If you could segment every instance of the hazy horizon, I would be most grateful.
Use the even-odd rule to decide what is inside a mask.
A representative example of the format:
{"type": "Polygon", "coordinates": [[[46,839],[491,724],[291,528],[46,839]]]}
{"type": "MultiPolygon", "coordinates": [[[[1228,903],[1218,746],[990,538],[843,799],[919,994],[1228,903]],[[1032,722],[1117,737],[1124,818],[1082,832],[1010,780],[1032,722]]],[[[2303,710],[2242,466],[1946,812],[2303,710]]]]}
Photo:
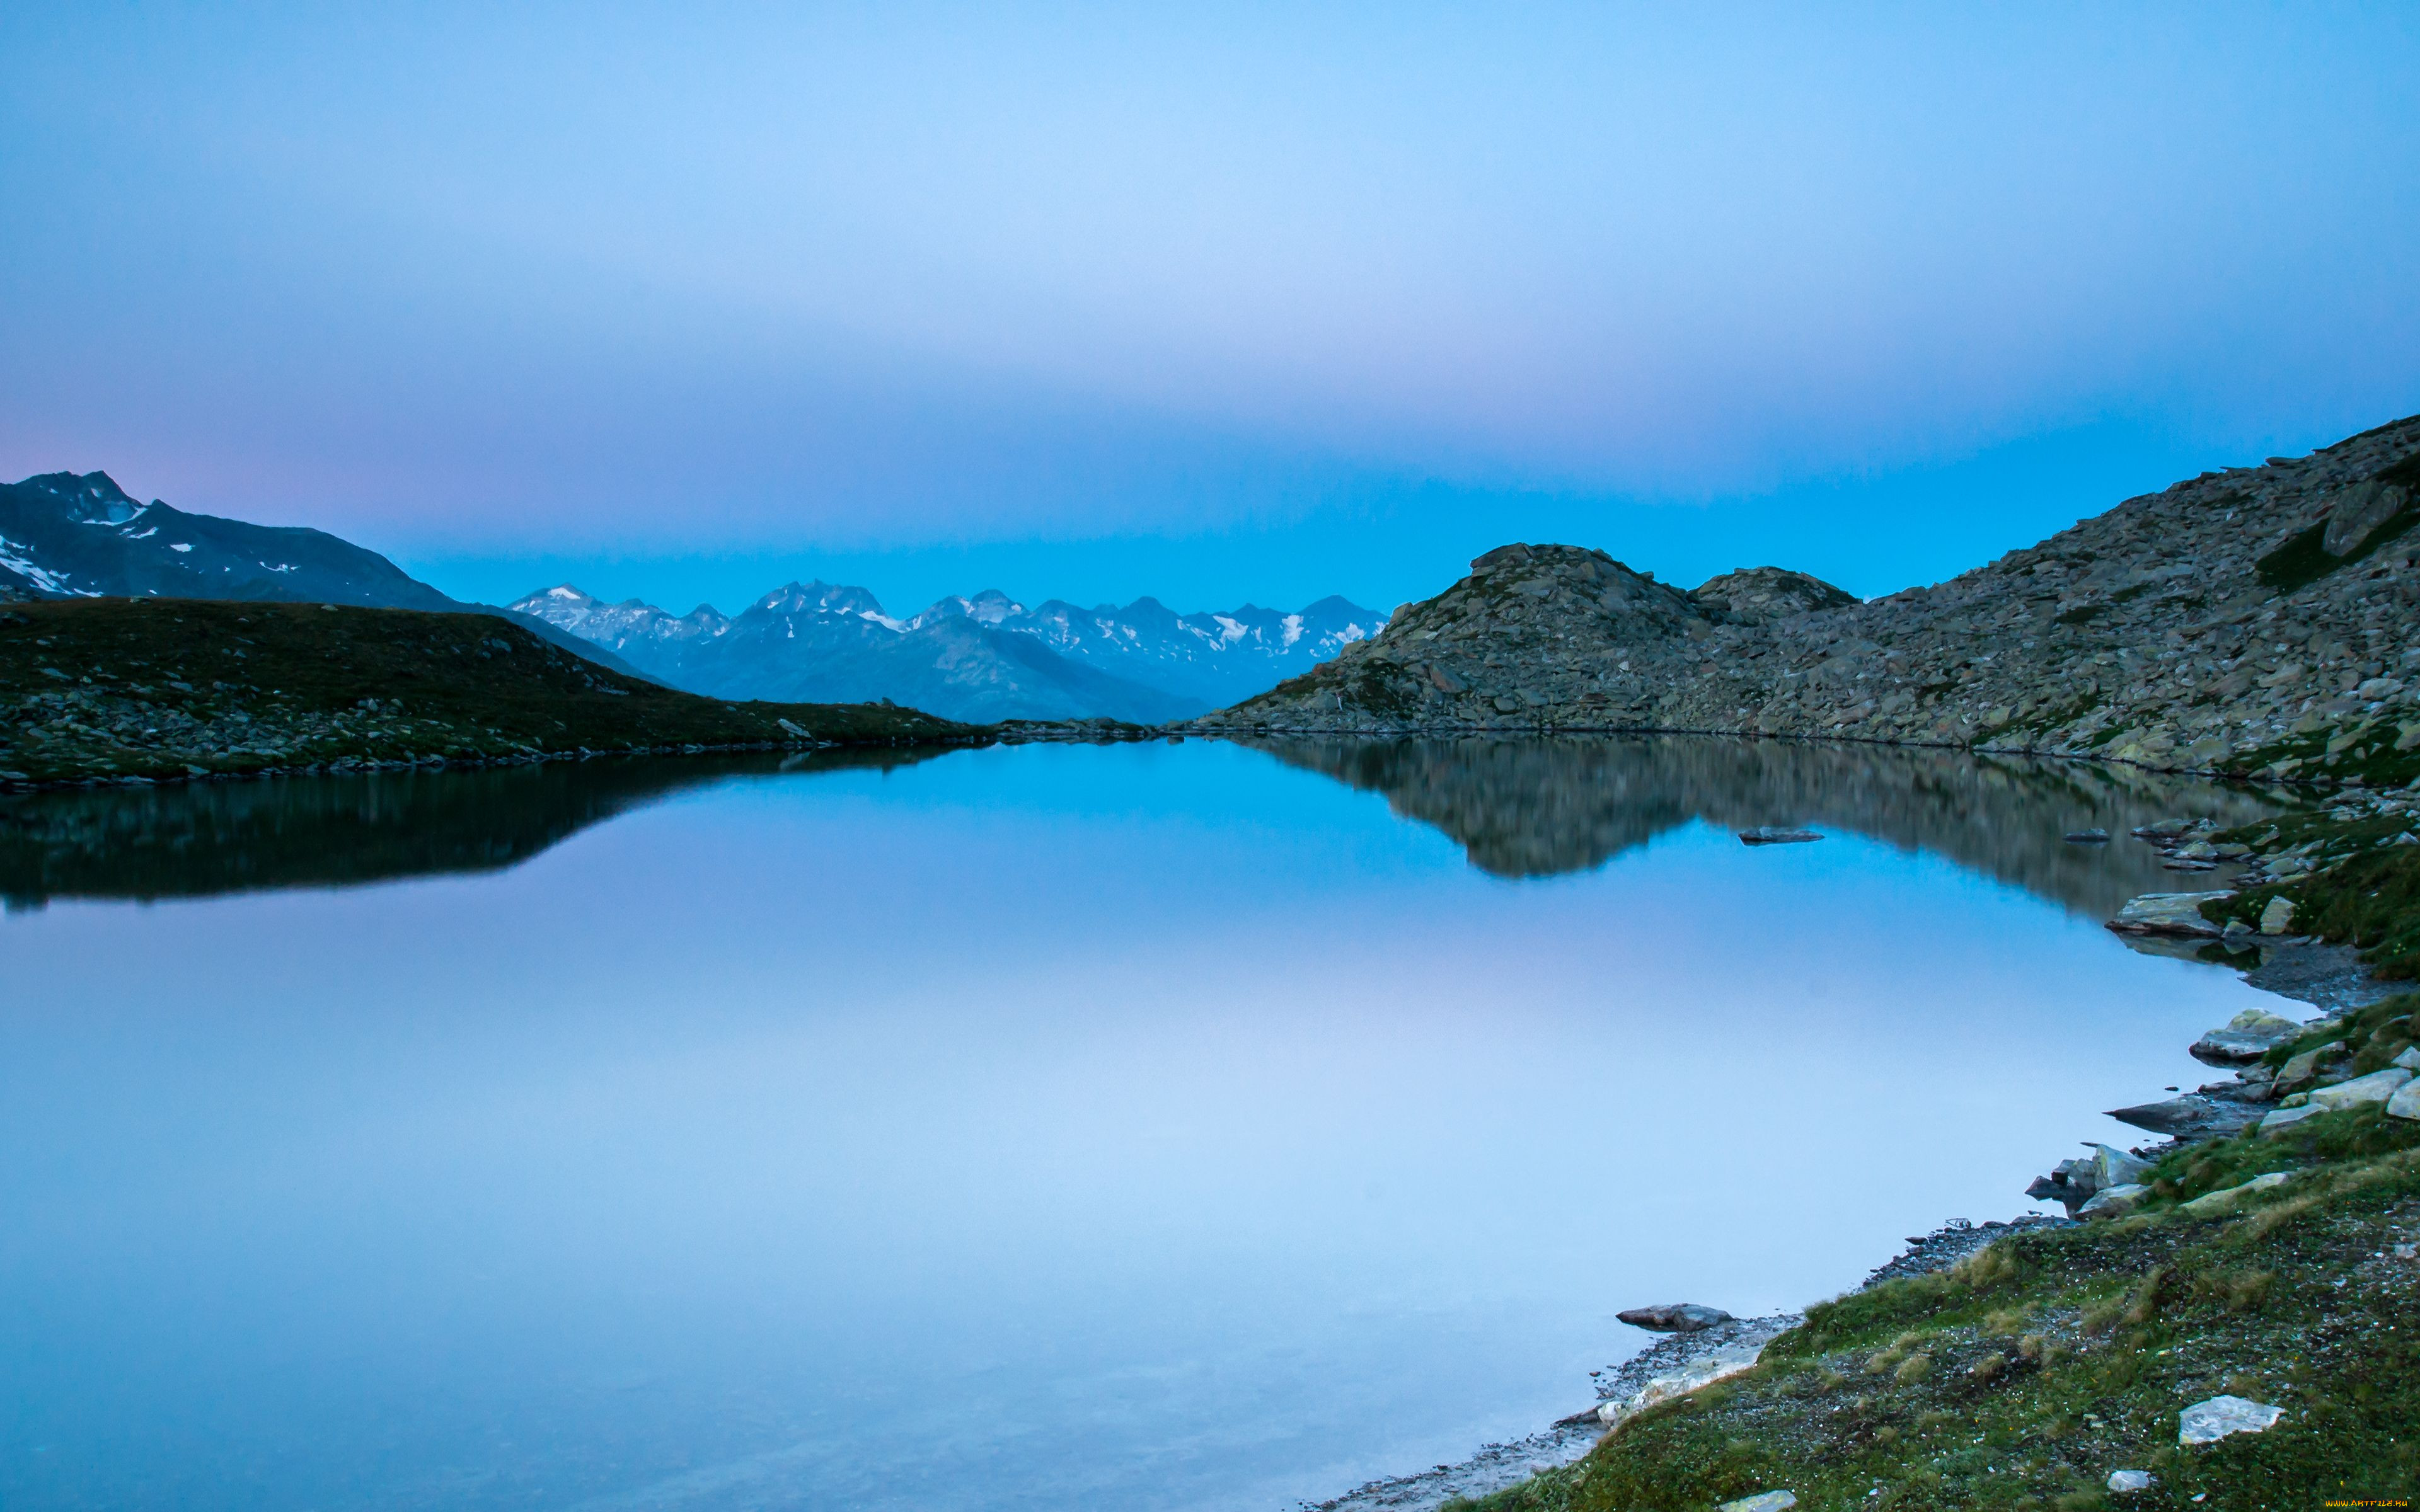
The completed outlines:
{"type": "Polygon", "coordinates": [[[2406,294],[2420,210],[2420,137],[2405,100],[2420,20],[2400,9],[1937,13],[1880,8],[1818,20],[1750,7],[1668,20],[1549,8],[1504,17],[1436,8],[1156,16],[1057,8],[675,14],[638,11],[10,15],[0,29],[17,67],[0,174],[20,216],[0,257],[18,338],[0,354],[0,473],[100,470],[183,509],[331,530],[458,596],[496,601],[568,579],[606,599],[732,608],[791,578],[861,583],[894,608],[995,585],[1026,601],[1297,606],[1333,593],[1378,609],[1442,589],[1476,552],[1512,539],[1585,544],[1684,585],[1742,564],[1795,566],[1869,596],[1942,579],[2202,469],[2298,453],[2420,409],[2420,316],[2406,294]]]}

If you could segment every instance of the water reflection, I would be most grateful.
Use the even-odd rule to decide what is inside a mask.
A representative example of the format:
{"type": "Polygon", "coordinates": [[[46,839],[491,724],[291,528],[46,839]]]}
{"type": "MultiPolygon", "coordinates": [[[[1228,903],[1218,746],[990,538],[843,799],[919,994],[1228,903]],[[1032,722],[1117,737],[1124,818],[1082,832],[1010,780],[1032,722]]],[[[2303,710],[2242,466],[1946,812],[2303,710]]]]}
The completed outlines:
{"type": "Polygon", "coordinates": [[[1247,742],[1285,763],[1385,796],[1395,813],[1436,827],[1463,845],[1473,867],[1502,877],[1533,877],[1588,870],[1697,819],[1728,829],[1800,825],[1851,831],[1906,849],[1931,852],[2084,913],[2108,914],[2133,894],[2188,887],[2149,847],[2122,842],[2128,829],[2164,816],[2211,817],[2228,825],[2247,823],[2277,807],[2264,794],[2119,765],[1973,755],[1943,749],[1683,736],[1573,739],[1400,739],[1268,738],[1247,742]],[[2099,826],[2120,840],[2107,848],[2067,843],[2065,833],[2099,826]]]}
{"type": "Polygon", "coordinates": [[[343,886],[402,878],[502,871],[525,862],[590,825],[704,786],[740,778],[901,766],[939,753],[884,748],[860,751],[652,760],[608,759],[468,771],[423,771],[43,793],[0,799],[0,901],[14,912],[67,898],[156,900],[289,887],[343,886]]]}
{"type": "MultiPolygon", "coordinates": [[[[1996,1217],[2076,1139],[2131,1137],[2100,1112],[2201,1072],[2183,1052],[2255,997],[2231,974],[2132,954],[2096,920],[1953,863],[2005,874],[2061,829],[2126,810],[1952,760],[1717,742],[1330,749],[1408,813],[1445,814],[1499,871],[1611,863],[1509,887],[1471,866],[1436,820],[1409,823],[1315,766],[1221,743],[969,748],[896,771],[773,778],[779,764],[661,763],[65,795],[9,806],[23,895],[61,901],[0,918],[0,1507],[1265,1512],[1536,1429],[1638,1339],[1618,1308],[1685,1296],[1745,1314],[1804,1304],[1859,1279],[1896,1242],[1951,1215],[1996,1217]],[[1827,842],[1755,851],[1681,817],[1815,821],[1827,842]]],[[[2133,867],[2148,847],[2123,843],[2075,862],[2133,867]]]]}

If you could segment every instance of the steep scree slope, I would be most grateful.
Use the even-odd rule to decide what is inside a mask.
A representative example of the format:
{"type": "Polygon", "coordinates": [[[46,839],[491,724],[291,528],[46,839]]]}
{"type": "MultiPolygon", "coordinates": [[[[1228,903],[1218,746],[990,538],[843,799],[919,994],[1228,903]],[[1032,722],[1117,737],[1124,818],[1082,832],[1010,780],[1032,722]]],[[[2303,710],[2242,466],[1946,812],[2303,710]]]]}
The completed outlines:
{"type": "Polygon", "coordinates": [[[1509,545],[1476,559],[1469,576],[1435,598],[1399,609],[1385,630],[1302,677],[1199,723],[1211,731],[1419,732],[1642,729],[1831,736],[2100,755],[2161,766],[2310,775],[2420,749],[2420,713],[2409,684],[2420,681],[2420,416],[2366,432],[2304,457],[2210,473],[2138,499],[1947,582],[1864,603],[1807,575],[1765,567],[1727,574],[1690,593],[1659,583],[1594,549],[1509,545]]]}

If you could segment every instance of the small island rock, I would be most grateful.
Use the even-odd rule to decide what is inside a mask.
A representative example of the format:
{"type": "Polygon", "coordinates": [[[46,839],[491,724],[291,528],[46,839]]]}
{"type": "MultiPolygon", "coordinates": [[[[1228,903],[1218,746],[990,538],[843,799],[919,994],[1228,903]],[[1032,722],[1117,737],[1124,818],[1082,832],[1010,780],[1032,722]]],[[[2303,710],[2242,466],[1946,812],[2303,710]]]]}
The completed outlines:
{"type": "Polygon", "coordinates": [[[1720,1309],[1695,1304],[1672,1304],[1639,1307],[1620,1312],[1616,1317],[1622,1322],[1650,1331],[1667,1333],[1693,1333],[1732,1321],[1732,1316],[1720,1309]]]}

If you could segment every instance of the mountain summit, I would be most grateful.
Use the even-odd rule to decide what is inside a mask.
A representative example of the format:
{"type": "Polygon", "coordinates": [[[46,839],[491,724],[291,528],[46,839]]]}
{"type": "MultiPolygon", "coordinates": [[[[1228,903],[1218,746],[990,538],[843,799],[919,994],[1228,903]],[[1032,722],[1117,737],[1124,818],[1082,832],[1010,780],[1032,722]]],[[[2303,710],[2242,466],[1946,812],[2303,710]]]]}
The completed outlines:
{"type": "Polygon", "coordinates": [[[612,649],[673,685],[721,697],[844,702],[886,698],[954,718],[975,720],[1107,717],[1149,723],[1190,717],[1270,687],[1377,631],[1384,617],[1334,596],[1291,613],[1249,606],[1228,612],[1180,615],[1150,597],[1086,609],[1055,598],[1030,609],[997,588],[943,598],[910,617],[895,618],[863,587],[817,582],[784,584],[729,619],[706,605],[680,619],[635,599],[610,606],[568,584],[532,593],[510,607],[612,649]]]}

